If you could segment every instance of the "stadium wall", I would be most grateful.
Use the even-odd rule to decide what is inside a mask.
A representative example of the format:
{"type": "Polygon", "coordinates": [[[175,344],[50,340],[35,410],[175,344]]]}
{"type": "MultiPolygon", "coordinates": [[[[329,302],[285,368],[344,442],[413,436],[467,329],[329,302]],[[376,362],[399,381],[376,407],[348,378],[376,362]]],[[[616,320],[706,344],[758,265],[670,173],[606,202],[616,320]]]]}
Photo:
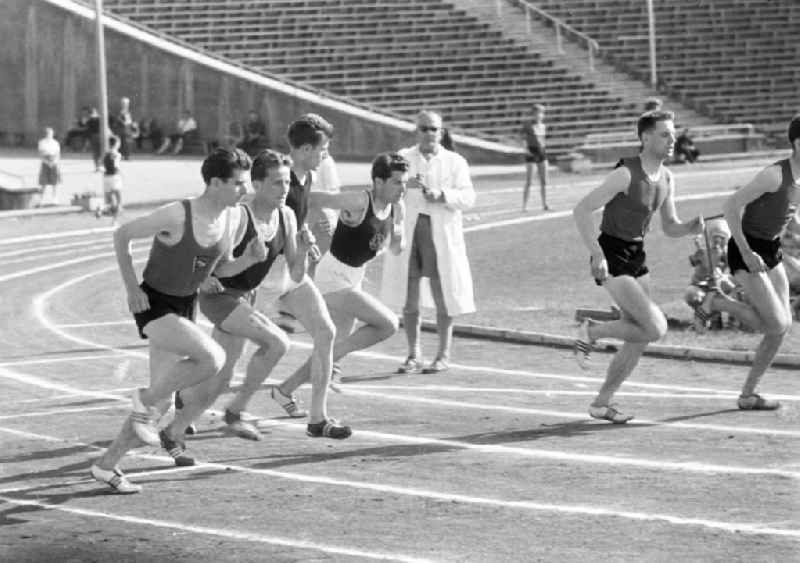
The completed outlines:
{"type": "MultiPolygon", "coordinates": [[[[286,149],[284,134],[290,121],[303,113],[314,112],[325,116],[337,128],[332,153],[339,158],[369,159],[378,152],[413,145],[413,124],[325,98],[314,92],[305,91],[212,58],[111,18],[104,18],[109,112],[117,111],[120,97],[129,96],[135,119],[155,117],[167,133],[171,132],[182,110],[189,107],[197,120],[201,136],[208,140],[221,138],[231,120],[244,120],[249,109],[256,109],[268,121],[271,146],[286,149]]],[[[0,64],[4,77],[0,84],[0,142],[32,146],[47,126],[52,126],[61,138],[72,125],[83,105],[98,106],[94,12],[87,7],[69,0],[1,0],[0,5],[0,64]]],[[[458,150],[472,162],[509,162],[519,158],[515,148],[457,135],[458,150]]]]}

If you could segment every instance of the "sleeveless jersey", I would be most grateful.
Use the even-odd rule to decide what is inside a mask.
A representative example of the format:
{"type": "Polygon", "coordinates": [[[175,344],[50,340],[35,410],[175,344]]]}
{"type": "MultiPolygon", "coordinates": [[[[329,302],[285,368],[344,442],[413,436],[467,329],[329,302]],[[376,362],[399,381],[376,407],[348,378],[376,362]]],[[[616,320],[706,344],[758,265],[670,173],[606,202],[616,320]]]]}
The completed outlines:
{"type": "Polygon", "coordinates": [[[312,172],[306,173],[306,181],[302,185],[293,170],[290,173],[290,188],[286,200],[286,205],[294,211],[297,221],[297,227],[299,231],[305,222],[308,214],[309,201],[309,197],[312,181],[312,172]]]}
{"type": "Polygon", "coordinates": [[[655,211],[661,206],[668,192],[668,185],[666,169],[657,181],[650,180],[642,167],[640,156],[624,159],[622,165],[628,168],[631,178],[627,193],[620,192],[610,201],[604,207],[600,230],[605,234],[627,241],[642,241],[655,211]]]}
{"type": "MultiPolygon", "coordinates": [[[[272,240],[265,243],[268,252],[266,260],[254,264],[245,270],[234,276],[219,279],[225,288],[246,291],[250,291],[257,288],[267,275],[272,265],[279,254],[283,253],[287,237],[283,211],[279,209],[279,226],[272,240]]],[[[233,249],[233,256],[238,257],[242,255],[250,241],[257,236],[257,227],[250,208],[246,205],[242,205],[246,211],[248,223],[242,241],[233,249]]]]}
{"type": "Polygon", "coordinates": [[[106,152],[103,158],[104,171],[104,175],[113,175],[118,172],[117,161],[115,157],[114,153],[110,152],[106,152]]]}
{"type": "Polygon", "coordinates": [[[778,237],[785,226],[789,223],[797,208],[798,191],[800,187],[793,179],[789,158],[774,163],[781,166],[781,183],[777,191],[764,193],[746,206],[742,218],[742,229],[745,234],[758,239],[772,240],[778,237]]]}
{"type": "Polygon", "coordinates": [[[372,197],[370,192],[366,192],[369,199],[369,203],[363,219],[357,226],[348,226],[340,219],[337,223],[331,242],[330,253],[341,262],[355,268],[359,267],[375,257],[383,247],[385,241],[391,237],[394,211],[393,207],[386,219],[380,219],[374,214],[372,197]]]}
{"type": "Polygon", "coordinates": [[[228,225],[226,221],[225,233],[219,241],[208,247],[200,246],[194,237],[191,207],[189,200],[182,200],[185,213],[184,230],[182,238],[177,244],[170,246],[160,241],[158,237],[154,237],[148,260],[143,273],[143,281],[153,289],[164,294],[176,296],[190,296],[196,293],[200,285],[209,275],[227,249],[227,235],[228,225]]]}

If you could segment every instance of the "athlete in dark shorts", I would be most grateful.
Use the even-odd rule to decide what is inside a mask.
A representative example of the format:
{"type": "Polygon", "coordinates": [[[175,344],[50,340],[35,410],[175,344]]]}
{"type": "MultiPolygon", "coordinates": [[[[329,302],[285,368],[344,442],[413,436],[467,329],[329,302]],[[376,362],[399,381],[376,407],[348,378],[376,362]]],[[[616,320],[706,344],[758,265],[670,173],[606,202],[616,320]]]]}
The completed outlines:
{"type": "Polygon", "coordinates": [[[654,213],[660,212],[663,232],[670,237],[679,237],[702,232],[703,226],[702,216],[684,224],[677,218],[674,201],[674,181],[671,173],[662,163],[672,155],[675,139],[674,118],[670,112],[655,111],[643,114],[636,125],[643,148],[639,156],[625,159],[599,186],[579,202],[573,213],[581,238],[590,252],[590,267],[593,278],[606,289],[622,311],[622,319],[603,323],[588,319],[581,325],[575,345],[575,355],[580,365],[587,369],[592,344],[599,338],[616,338],[625,341],[609,365],[605,381],[589,408],[590,416],[621,425],[634,417],[619,411],[611,402],[614,394],[633,371],[647,344],[661,338],[667,331],[666,317],[649,296],[649,277],[643,241],[654,213]],[[592,212],[603,207],[600,235],[596,240],[592,212]]]}
{"type": "Polygon", "coordinates": [[[526,148],[525,160],[526,178],[523,193],[522,211],[526,213],[533,179],[533,168],[536,167],[540,185],[540,194],[543,211],[549,211],[546,198],[547,174],[547,157],[545,145],[546,127],[544,123],[545,107],[541,104],[535,104],[532,109],[532,118],[524,123],[521,132],[526,148]]]}
{"type": "Polygon", "coordinates": [[[157,418],[168,408],[174,392],[201,382],[217,374],[225,362],[225,351],[193,322],[194,302],[200,286],[221,260],[229,261],[230,273],[241,271],[253,263],[255,257],[249,252],[234,260],[230,255],[232,242],[239,227],[234,207],[249,190],[246,174],[251,162],[244,152],[217,149],[204,160],[201,170],[206,187],[202,196],[160,207],[148,215],[129,221],[114,232],[114,244],[123,281],[127,290],[129,308],[135,317],[141,336],[148,338],[150,362],[150,386],[145,389],[137,389],[133,395],[133,411],[110,446],[91,468],[92,476],[121,493],[137,493],[142,488],[128,481],[116,465],[127,451],[142,444],[163,445],[168,451],[180,445],[165,444],[156,426],[157,418]],[[131,240],[153,237],[153,244],[143,274],[143,283],[139,286],[130,251],[131,240]]]}
{"type": "Polygon", "coordinates": [[[732,234],[728,248],[728,261],[737,283],[741,285],[749,303],[733,301],[718,293],[711,293],[703,303],[705,310],[725,310],[735,315],[757,331],[763,333],[763,337],[755,352],[754,358],[738,399],[738,407],[743,410],[773,410],[781,407],[778,401],[765,399],[756,392],[759,382],[772,362],[792,324],[792,312],[789,299],[789,283],[782,259],[780,235],[796,213],[800,195],[800,113],[789,122],[788,137],[792,150],[791,156],[764,168],[750,183],[734,192],[725,203],[724,212],[732,234]]]}

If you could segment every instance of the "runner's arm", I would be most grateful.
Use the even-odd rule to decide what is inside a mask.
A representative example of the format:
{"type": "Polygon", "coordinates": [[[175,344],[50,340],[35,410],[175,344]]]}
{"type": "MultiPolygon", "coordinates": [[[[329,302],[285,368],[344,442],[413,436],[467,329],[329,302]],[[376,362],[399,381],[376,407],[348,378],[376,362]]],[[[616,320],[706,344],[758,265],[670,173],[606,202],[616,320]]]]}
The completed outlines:
{"type": "Polygon", "coordinates": [[[307,268],[308,247],[304,243],[304,239],[298,235],[295,215],[290,209],[285,214],[283,208],[280,212],[284,213],[284,220],[286,227],[286,244],[284,249],[284,253],[289,269],[289,273],[292,280],[296,283],[300,283],[306,274],[307,268]]]}
{"type": "Polygon", "coordinates": [[[663,231],[667,236],[674,237],[681,237],[690,234],[701,234],[703,230],[704,226],[702,215],[688,222],[683,222],[678,219],[675,207],[674,197],[675,189],[674,178],[671,173],[667,170],[668,187],[667,194],[661,206],[660,211],[663,231]]]}

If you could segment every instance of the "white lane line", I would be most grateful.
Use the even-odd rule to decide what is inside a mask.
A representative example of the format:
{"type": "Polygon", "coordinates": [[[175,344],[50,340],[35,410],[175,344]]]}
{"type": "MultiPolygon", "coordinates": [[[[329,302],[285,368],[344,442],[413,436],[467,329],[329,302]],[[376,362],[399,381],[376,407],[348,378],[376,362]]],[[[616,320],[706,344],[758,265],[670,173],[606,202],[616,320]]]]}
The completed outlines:
{"type": "MultiPolygon", "coordinates": [[[[526,216],[475,225],[463,229],[464,233],[476,232],[517,225],[533,222],[538,222],[553,219],[557,219],[572,216],[572,209],[533,216],[526,216]]],[[[728,196],[732,193],[729,189],[728,191],[711,192],[675,197],[675,202],[709,199],[719,197],[728,196]]]]}
{"type": "MultiPolygon", "coordinates": [[[[0,420],[15,420],[25,418],[52,416],[60,416],[68,414],[83,413],[94,411],[108,410],[124,408],[120,403],[113,405],[108,405],[92,407],[82,407],[70,408],[54,409],[47,411],[26,412],[9,415],[4,415],[0,416],[0,420]]],[[[123,401],[123,399],[118,397],[117,400],[121,403],[128,404],[128,401],[123,401]]]]}
{"type": "MultiPolygon", "coordinates": [[[[727,465],[723,466],[698,462],[675,462],[618,456],[572,453],[556,450],[512,446],[475,444],[453,440],[409,436],[359,430],[358,434],[380,440],[416,444],[443,446],[450,448],[469,450],[496,455],[500,454],[583,463],[634,467],[661,471],[665,470],[706,473],[758,475],[775,475],[800,479],[800,472],[789,471],[781,469],[727,465]]],[[[46,389],[73,392],[80,390],[66,385],[53,383],[37,377],[10,371],[6,369],[0,369],[0,377],[5,377],[46,389]]],[[[303,426],[274,420],[261,420],[258,425],[266,427],[276,427],[299,431],[303,430],[303,426]]],[[[87,396],[123,401],[119,396],[106,392],[85,391],[87,396]]],[[[526,414],[530,414],[529,410],[495,406],[487,406],[491,410],[503,410],[522,411],[526,414]]],[[[451,402],[459,408],[473,407],[468,403],[451,402]]],[[[350,394],[372,395],[368,393],[354,391],[350,394]]],[[[414,402],[428,403],[432,401],[420,399],[414,402]]],[[[398,396],[397,400],[402,400],[406,397],[398,396]]],[[[380,395],[381,399],[387,399],[385,395],[380,395]]],[[[48,414],[57,415],[56,410],[48,414]]]]}
{"type": "MultiPolygon", "coordinates": [[[[371,392],[354,389],[350,390],[344,387],[347,394],[376,398],[381,400],[400,401],[461,409],[470,409],[496,411],[521,414],[544,416],[558,418],[574,418],[578,421],[588,419],[587,415],[581,412],[575,412],[517,407],[460,401],[438,399],[396,394],[371,392]]],[[[626,423],[631,426],[641,425],[651,427],[681,428],[685,429],[734,433],[759,434],[800,438],[800,431],[765,428],[747,427],[736,425],[700,424],[681,422],[664,422],[638,418],[626,423]]]]}
{"type": "MultiPolygon", "coordinates": [[[[35,252],[44,251],[49,251],[66,248],[77,248],[95,245],[101,243],[101,239],[93,239],[86,241],[80,241],[58,244],[51,244],[46,246],[28,247],[11,251],[4,252],[0,252],[0,258],[5,258],[23,255],[29,255],[35,252]]],[[[111,240],[110,237],[105,243],[111,248],[111,240]]]]}
{"type": "Polygon", "coordinates": [[[7,238],[0,240],[0,246],[44,240],[61,239],[67,237],[76,237],[112,233],[117,227],[102,227],[100,228],[87,229],[68,231],[62,231],[42,234],[21,236],[22,237],[7,238]]]}
{"type": "Polygon", "coordinates": [[[56,505],[34,500],[23,500],[5,496],[0,496],[1,501],[18,506],[34,507],[89,517],[98,518],[133,524],[223,538],[227,540],[233,540],[267,544],[277,546],[316,551],[332,555],[337,555],[374,560],[414,563],[428,562],[432,560],[400,554],[376,551],[370,551],[300,540],[221,528],[216,528],[184,524],[179,522],[157,519],[144,518],[128,515],[115,514],[107,512],[56,505]]]}
{"type": "Polygon", "coordinates": [[[0,362],[0,367],[8,367],[30,365],[42,365],[61,363],[92,361],[124,357],[129,357],[125,352],[115,352],[111,353],[100,353],[91,355],[69,356],[54,358],[48,358],[0,362]]]}
{"type": "MultiPolygon", "coordinates": [[[[580,376],[512,369],[507,369],[488,366],[479,366],[454,363],[449,366],[466,371],[489,373],[510,376],[518,376],[535,379],[549,379],[579,383],[601,384],[604,378],[585,376],[580,376]]],[[[646,383],[626,381],[622,387],[672,391],[679,393],[717,394],[723,397],[733,396],[734,398],[739,395],[733,391],[713,388],[675,385],[646,383]]],[[[118,321],[59,324],[48,321],[47,325],[50,329],[81,328],[92,328],[102,326],[130,326],[134,323],[132,319],[118,321]]],[[[395,363],[402,361],[402,357],[371,351],[359,351],[351,354],[350,356],[395,363]]],[[[59,335],[76,343],[103,349],[115,349],[101,345],[96,342],[77,337],[63,331],[58,331],[59,335]]],[[[770,397],[794,401],[800,400],[800,396],[791,394],[778,394],[770,393],[770,397]]],[[[196,323],[207,328],[212,327],[211,323],[199,316],[196,323]]],[[[299,348],[310,347],[309,343],[293,340],[292,345],[299,348]]]]}
{"type": "MultiPolygon", "coordinates": [[[[441,492],[423,489],[359,481],[355,481],[273,470],[217,463],[201,463],[185,470],[221,469],[256,475],[265,475],[305,483],[311,483],[365,490],[395,495],[430,499],[472,505],[492,506],[498,508],[540,512],[553,512],[563,514],[574,514],[598,517],[612,517],[642,521],[649,521],[682,526],[702,527],[734,533],[742,533],[790,537],[800,539],[800,530],[768,527],[760,523],[736,523],[696,518],[690,518],[654,513],[638,512],[586,505],[575,505],[544,503],[529,501],[514,501],[441,492]]],[[[41,435],[0,427],[0,431],[9,433],[31,439],[42,439],[46,441],[77,444],[97,449],[96,446],[72,440],[64,440],[45,435],[41,435]]],[[[172,462],[171,457],[133,452],[136,457],[162,462],[172,462]]],[[[299,424],[281,423],[280,426],[302,428],[299,424]]]]}
{"type": "Polygon", "coordinates": [[[12,265],[41,260],[50,260],[59,257],[71,255],[87,251],[112,250],[111,245],[105,243],[103,244],[96,244],[85,248],[58,250],[38,253],[12,259],[4,259],[2,263],[4,267],[12,265]]]}
{"type": "MultiPolygon", "coordinates": [[[[72,392],[68,393],[63,393],[48,395],[48,396],[31,399],[15,400],[14,404],[25,404],[42,403],[54,401],[60,401],[66,399],[78,399],[85,398],[85,393],[81,392],[72,392]]],[[[111,394],[120,395],[121,400],[125,394],[130,393],[138,387],[126,387],[124,388],[117,388],[102,390],[105,392],[111,394]]]]}

